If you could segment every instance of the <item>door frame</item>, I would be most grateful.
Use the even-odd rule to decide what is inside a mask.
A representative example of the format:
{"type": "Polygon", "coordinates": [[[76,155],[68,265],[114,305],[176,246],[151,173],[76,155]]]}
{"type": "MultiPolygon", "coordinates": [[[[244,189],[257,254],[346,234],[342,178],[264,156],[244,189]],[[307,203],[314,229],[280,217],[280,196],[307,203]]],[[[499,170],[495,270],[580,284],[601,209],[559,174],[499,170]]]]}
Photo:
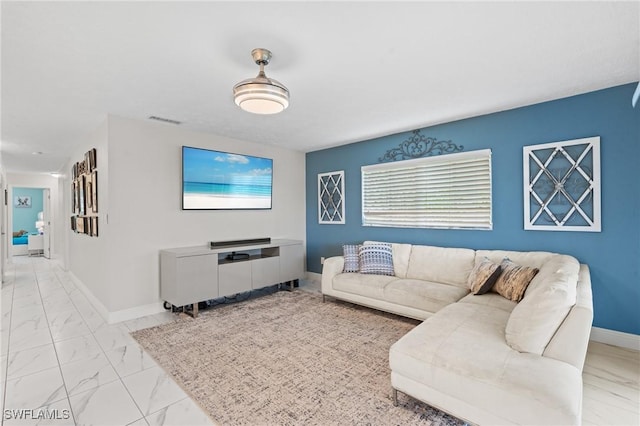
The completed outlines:
{"type": "Polygon", "coordinates": [[[43,198],[43,220],[45,223],[45,234],[43,239],[44,253],[48,253],[49,258],[45,255],[46,259],[50,259],[51,247],[51,230],[53,227],[53,222],[51,216],[51,188],[46,186],[38,185],[12,184],[8,186],[8,189],[6,210],[7,216],[6,238],[7,242],[7,254],[6,259],[10,259],[14,256],[12,240],[9,240],[8,236],[9,232],[13,232],[13,203],[10,201],[14,199],[14,189],[18,188],[41,189],[43,198]],[[47,209],[48,218],[44,216],[47,209]]]}

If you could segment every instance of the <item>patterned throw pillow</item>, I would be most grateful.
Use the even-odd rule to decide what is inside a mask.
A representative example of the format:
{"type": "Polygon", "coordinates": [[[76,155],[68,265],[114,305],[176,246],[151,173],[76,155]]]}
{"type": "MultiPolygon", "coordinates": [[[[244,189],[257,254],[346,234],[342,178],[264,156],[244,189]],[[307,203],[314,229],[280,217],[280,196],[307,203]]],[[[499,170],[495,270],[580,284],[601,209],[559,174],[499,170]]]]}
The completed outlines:
{"type": "Polygon", "coordinates": [[[344,265],[343,272],[348,273],[355,273],[359,272],[359,255],[360,245],[343,245],[343,249],[344,265]]]}
{"type": "Polygon", "coordinates": [[[362,245],[359,250],[360,264],[360,273],[366,274],[385,275],[395,276],[393,264],[392,247],[390,243],[373,243],[362,245]]]}
{"type": "Polygon", "coordinates": [[[531,281],[539,271],[537,268],[528,267],[517,265],[507,258],[504,258],[500,265],[502,271],[495,284],[493,290],[504,297],[515,302],[519,302],[523,297],[527,287],[531,281]]]}
{"type": "Polygon", "coordinates": [[[487,293],[493,286],[501,273],[501,266],[493,262],[485,257],[484,260],[476,265],[469,276],[467,283],[471,291],[475,295],[481,295],[487,293]]]}

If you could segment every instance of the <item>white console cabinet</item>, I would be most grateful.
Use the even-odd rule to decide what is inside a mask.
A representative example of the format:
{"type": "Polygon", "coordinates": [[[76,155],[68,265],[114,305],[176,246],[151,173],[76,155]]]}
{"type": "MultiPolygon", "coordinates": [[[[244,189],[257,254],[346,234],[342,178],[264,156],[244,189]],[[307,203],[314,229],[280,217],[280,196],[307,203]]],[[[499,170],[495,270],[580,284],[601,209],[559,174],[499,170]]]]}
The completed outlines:
{"type": "Polygon", "coordinates": [[[269,243],[213,248],[202,246],[160,250],[160,293],[161,299],[175,306],[183,306],[193,304],[193,315],[197,316],[198,302],[236,294],[276,284],[289,283],[292,289],[295,281],[304,276],[304,264],[302,242],[297,240],[273,240],[269,243]],[[241,259],[232,259],[231,254],[249,255],[241,259]]]}

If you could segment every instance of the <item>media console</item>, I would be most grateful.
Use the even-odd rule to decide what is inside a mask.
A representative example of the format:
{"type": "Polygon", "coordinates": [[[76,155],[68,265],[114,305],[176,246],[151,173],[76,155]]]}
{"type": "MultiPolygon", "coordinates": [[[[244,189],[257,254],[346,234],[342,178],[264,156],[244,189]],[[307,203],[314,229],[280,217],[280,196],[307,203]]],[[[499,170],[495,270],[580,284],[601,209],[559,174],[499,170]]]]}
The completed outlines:
{"type": "Polygon", "coordinates": [[[269,243],[228,246],[213,248],[202,246],[167,249],[160,251],[160,293],[161,299],[175,306],[193,305],[192,313],[195,318],[198,313],[198,302],[236,294],[277,284],[288,283],[293,290],[294,282],[304,276],[304,265],[302,241],[297,240],[275,239],[269,243]],[[241,258],[233,257],[231,253],[240,253],[248,255],[241,258]]]}

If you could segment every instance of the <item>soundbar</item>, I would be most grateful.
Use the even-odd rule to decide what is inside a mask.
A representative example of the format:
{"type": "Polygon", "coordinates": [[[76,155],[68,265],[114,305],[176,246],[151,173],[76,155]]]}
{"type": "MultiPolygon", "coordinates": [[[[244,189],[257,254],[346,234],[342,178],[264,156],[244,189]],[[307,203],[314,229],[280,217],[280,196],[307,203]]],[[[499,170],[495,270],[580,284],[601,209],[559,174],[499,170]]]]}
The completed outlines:
{"type": "Polygon", "coordinates": [[[256,244],[267,244],[271,243],[271,238],[257,238],[253,239],[238,240],[226,241],[210,241],[210,249],[222,247],[238,246],[256,244]]]}

